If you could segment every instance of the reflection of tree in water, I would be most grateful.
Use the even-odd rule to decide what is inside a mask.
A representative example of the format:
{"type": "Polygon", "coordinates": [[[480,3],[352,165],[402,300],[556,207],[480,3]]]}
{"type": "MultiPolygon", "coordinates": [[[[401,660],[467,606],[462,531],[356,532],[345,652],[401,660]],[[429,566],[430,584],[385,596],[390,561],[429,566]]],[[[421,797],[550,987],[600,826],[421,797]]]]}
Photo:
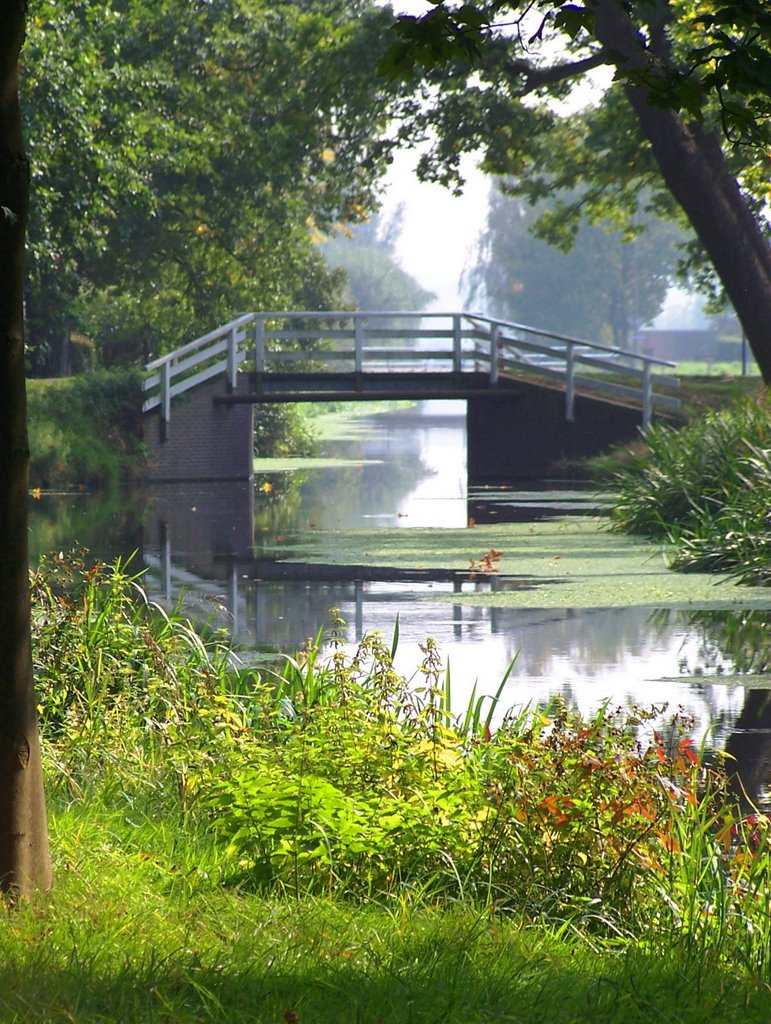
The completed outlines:
{"type": "Polygon", "coordinates": [[[257,483],[255,521],[257,546],[262,533],[292,533],[311,529],[338,528],[361,525],[363,515],[396,514],[395,504],[413,490],[417,483],[427,475],[428,469],[415,454],[404,453],[400,458],[376,463],[281,473],[262,474],[257,483]],[[270,488],[261,489],[266,483],[270,488]]]}
{"type": "MultiPolygon", "coordinates": [[[[683,654],[679,663],[672,666],[672,673],[704,679],[691,684],[708,711],[714,735],[728,735],[724,744],[735,791],[753,802],[763,798],[763,789],[771,772],[771,674],[768,688],[747,689],[739,718],[729,709],[720,705],[720,689],[713,682],[727,675],[766,674],[771,671],[771,610],[685,612],[668,609],[651,612],[634,608],[613,610],[575,610],[557,613],[496,610],[496,629],[512,631],[520,650],[516,668],[525,675],[546,677],[557,674],[555,666],[561,657],[580,667],[582,676],[602,678],[603,665],[619,665],[627,654],[643,656],[653,636],[665,636],[669,631],[698,632],[699,642],[695,653],[683,654]]],[[[555,689],[570,706],[578,704],[574,679],[555,689]]],[[[629,695],[628,708],[636,702],[633,694],[629,695]]]]}
{"type": "Polygon", "coordinates": [[[117,488],[101,494],[79,494],[45,495],[35,501],[30,518],[30,558],[33,563],[39,556],[55,551],[68,550],[74,546],[87,549],[94,559],[100,558],[110,560],[118,553],[124,555],[141,549],[141,516],[143,505],[141,495],[130,496],[117,488]]]}
{"type": "Polygon", "coordinates": [[[761,674],[771,672],[771,609],[753,609],[689,613],[689,621],[703,630],[705,658],[723,656],[731,661],[735,672],[761,674]]]}
{"type": "Polygon", "coordinates": [[[650,614],[646,608],[529,610],[500,608],[494,610],[493,631],[513,636],[519,651],[517,664],[518,672],[533,677],[545,677],[553,674],[555,661],[561,658],[580,668],[583,676],[600,678],[608,666],[619,664],[626,655],[640,656],[650,641],[650,614]]]}
{"type": "MultiPolygon", "coordinates": [[[[771,673],[771,610],[766,609],[689,613],[689,622],[702,631],[701,667],[704,672],[728,668],[738,674],[762,675],[771,673]]],[[[743,803],[755,804],[761,800],[771,769],[771,674],[768,688],[760,687],[747,690],[743,707],[724,748],[731,758],[727,763],[733,786],[743,803]]]]}

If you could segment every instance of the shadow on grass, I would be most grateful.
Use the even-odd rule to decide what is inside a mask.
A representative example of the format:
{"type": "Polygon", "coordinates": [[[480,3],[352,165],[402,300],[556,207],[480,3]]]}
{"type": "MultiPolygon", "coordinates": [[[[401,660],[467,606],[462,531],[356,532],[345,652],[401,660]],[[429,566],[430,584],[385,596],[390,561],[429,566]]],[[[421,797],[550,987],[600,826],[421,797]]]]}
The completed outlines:
{"type": "Polygon", "coordinates": [[[17,959],[0,967],[0,1021],[35,1024],[190,1024],[204,1022],[236,1024],[340,1024],[358,1022],[390,1024],[474,1024],[478,1022],[542,1022],[552,1024],[661,1022],[705,1024],[733,1019],[736,1009],[744,1024],[768,1021],[768,988],[731,974],[705,959],[688,963],[674,953],[594,952],[580,940],[537,939],[533,932],[491,922],[469,926],[467,920],[441,921],[431,913],[428,926],[420,920],[382,932],[360,933],[352,923],[333,932],[305,926],[301,916],[286,917],[284,934],[255,915],[250,934],[209,936],[207,942],[196,949],[192,941],[173,950],[146,947],[138,961],[127,948],[106,959],[98,949],[79,950],[76,935],[65,966],[41,962],[45,946],[20,951],[17,959]]]}

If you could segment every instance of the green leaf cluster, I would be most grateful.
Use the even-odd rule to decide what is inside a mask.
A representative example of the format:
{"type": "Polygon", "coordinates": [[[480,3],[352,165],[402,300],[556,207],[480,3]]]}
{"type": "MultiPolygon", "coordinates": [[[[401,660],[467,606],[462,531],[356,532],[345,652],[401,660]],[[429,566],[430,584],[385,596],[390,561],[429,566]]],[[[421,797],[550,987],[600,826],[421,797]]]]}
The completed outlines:
{"type": "Polygon", "coordinates": [[[103,363],[139,363],[231,317],[237,310],[335,305],[344,278],[329,271],[313,246],[312,225],[360,219],[374,205],[376,184],[386,165],[385,135],[395,91],[372,73],[388,14],[371,4],[325,0],[321,4],[168,0],[150,4],[107,0],[61,4],[45,1],[31,14],[23,67],[23,100],[32,169],[33,203],[29,231],[29,279],[26,301],[31,368],[38,375],[59,372],[63,339],[74,331],[93,338],[103,363]]]}

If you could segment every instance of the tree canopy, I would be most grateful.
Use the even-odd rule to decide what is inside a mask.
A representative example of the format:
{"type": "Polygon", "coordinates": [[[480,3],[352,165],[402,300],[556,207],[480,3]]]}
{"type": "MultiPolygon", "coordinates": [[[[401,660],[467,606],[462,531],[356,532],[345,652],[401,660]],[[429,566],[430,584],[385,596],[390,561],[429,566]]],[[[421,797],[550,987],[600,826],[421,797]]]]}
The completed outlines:
{"type": "Polygon", "coordinates": [[[479,150],[485,171],[514,178],[521,193],[534,202],[559,192],[580,190],[580,199],[562,205],[546,226],[557,241],[569,240],[582,214],[594,220],[613,219],[625,229],[649,214],[676,216],[690,223],[698,240],[684,263],[701,284],[722,288],[736,310],[765,379],[771,382],[771,343],[766,326],[771,318],[771,254],[766,210],[771,150],[771,14],[762,0],[532,0],[510,3],[494,0],[455,4],[438,0],[423,17],[400,17],[381,69],[384,74],[414,83],[423,101],[407,113],[401,135],[406,142],[431,141],[420,168],[424,177],[460,187],[459,160],[464,151],[479,150]],[[574,91],[601,67],[614,76],[600,96],[578,113],[574,91]]]}
{"type": "Polygon", "coordinates": [[[372,204],[388,155],[383,141],[396,88],[373,73],[389,13],[369,3],[323,0],[319,3],[205,0],[78,0],[64,5],[44,0],[35,7],[23,56],[23,99],[32,168],[32,205],[29,229],[29,269],[26,301],[30,365],[36,373],[57,372],[63,340],[73,329],[96,340],[107,363],[156,354],[244,308],[272,308],[295,304],[321,308],[336,301],[341,275],[331,274],[310,243],[308,222],[357,221],[372,204]]]}
{"type": "Polygon", "coordinates": [[[491,191],[489,211],[478,260],[466,278],[472,305],[479,306],[481,298],[491,315],[537,326],[559,333],[588,338],[621,347],[629,347],[636,329],[654,319],[661,309],[677,262],[676,244],[681,234],[673,224],[660,221],[640,222],[632,239],[622,230],[610,230],[582,221],[577,227],[574,243],[567,251],[537,236],[535,227],[545,220],[548,230],[550,210],[543,201],[531,207],[517,196],[507,196],[500,186],[491,191]]]}

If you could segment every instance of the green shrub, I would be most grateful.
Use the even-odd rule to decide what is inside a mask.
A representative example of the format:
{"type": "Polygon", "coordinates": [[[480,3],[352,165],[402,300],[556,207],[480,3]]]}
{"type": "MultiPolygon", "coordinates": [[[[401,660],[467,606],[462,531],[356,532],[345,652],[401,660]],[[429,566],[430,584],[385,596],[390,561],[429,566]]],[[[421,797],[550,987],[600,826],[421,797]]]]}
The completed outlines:
{"type": "Polygon", "coordinates": [[[254,449],[256,457],[265,458],[315,455],[318,450],[318,443],[312,427],[302,407],[296,404],[270,404],[262,403],[254,406],[254,449]]]}
{"type": "Polygon", "coordinates": [[[136,475],[141,467],[141,394],[139,372],[131,370],[103,371],[75,377],[28,381],[28,413],[31,459],[30,481],[32,487],[56,488],[80,485],[87,487],[115,485],[136,475]]]}
{"type": "Polygon", "coordinates": [[[188,620],[168,614],[148,600],[139,573],[131,571],[124,563],[87,565],[78,554],[52,555],[31,575],[34,667],[42,733],[52,770],[51,785],[80,793],[116,792],[127,798],[134,794],[160,804],[167,800],[176,813],[184,811],[183,791],[189,763],[209,754],[220,730],[219,711],[228,721],[237,706],[237,692],[248,684],[253,673],[241,666],[226,636],[216,633],[204,639],[188,620]]]}
{"type": "Polygon", "coordinates": [[[672,568],[695,571],[726,571],[744,583],[771,584],[771,406],[766,395],[743,399],[723,409],[710,411],[701,419],[677,430],[664,426],[652,426],[646,436],[647,450],[616,477],[618,496],[611,518],[615,529],[666,539],[674,545],[672,568]]]}

